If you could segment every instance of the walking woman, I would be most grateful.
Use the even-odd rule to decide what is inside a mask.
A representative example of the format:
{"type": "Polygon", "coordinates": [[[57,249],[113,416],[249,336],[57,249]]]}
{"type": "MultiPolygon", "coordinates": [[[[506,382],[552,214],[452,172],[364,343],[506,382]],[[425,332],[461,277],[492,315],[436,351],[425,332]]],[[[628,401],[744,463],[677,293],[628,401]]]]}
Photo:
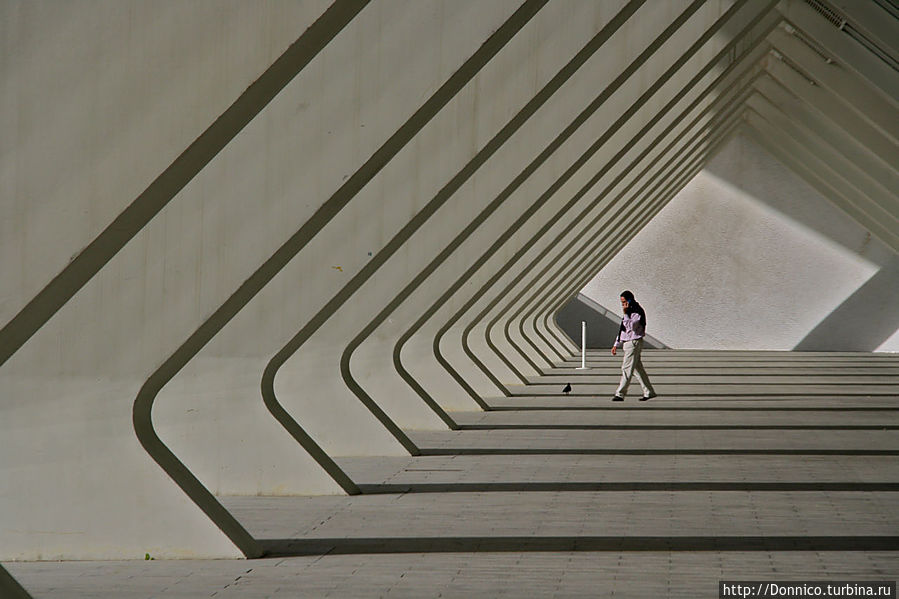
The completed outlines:
{"type": "Polygon", "coordinates": [[[623,401],[628,389],[632,377],[635,373],[643,391],[642,402],[657,396],[642,363],[641,356],[646,327],[646,316],[644,310],[635,299],[632,291],[623,291],[620,295],[621,306],[624,313],[615,342],[611,349],[611,354],[616,356],[618,347],[622,347],[624,352],[622,366],[622,378],[612,401],[623,401]]]}

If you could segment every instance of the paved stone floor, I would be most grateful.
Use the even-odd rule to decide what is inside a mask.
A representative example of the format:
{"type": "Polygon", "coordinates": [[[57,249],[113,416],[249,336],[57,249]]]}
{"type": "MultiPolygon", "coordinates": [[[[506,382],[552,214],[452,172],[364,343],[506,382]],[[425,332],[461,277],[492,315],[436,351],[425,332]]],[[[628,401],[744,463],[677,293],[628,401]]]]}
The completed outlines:
{"type": "Polygon", "coordinates": [[[275,597],[284,599],[314,597],[353,598],[582,597],[613,597],[636,598],[673,597],[689,599],[717,597],[717,580],[895,580],[899,561],[899,551],[857,552],[754,551],[748,552],[556,552],[428,553],[327,555],[251,560],[28,563],[7,564],[8,568],[37,598],[70,597],[89,599],[123,599],[164,598],[169,599],[275,597]]]}
{"type": "Polygon", "coordinates": [[[461,430],[407,431],[424,455],[412,457],[343,457],[337,462],[362,488],[364,495],[312,497],[222,497],[222,502],[271,553],[260,560],[222,560],[5,563],[8,570],[37,598],[68,597],[125,598],[176,597],[717,597],[717,580],[897,580],[899,571],[899,357],[856,354],[779,354],[759,352],[675,352],[647,352],[647,365],[662,396],[648,402],[611,403],[606,396],[619,360],[593,353],[588,371],[577,371],[573,359],[515,389],[515,396],[486,399],[493,411],[451,413],[461,430]],[[814,384],[775,384],[773,377],[791,377],[814,384]],[[560,396],[561,386],[571,380],[575,395],[560,396]]]}

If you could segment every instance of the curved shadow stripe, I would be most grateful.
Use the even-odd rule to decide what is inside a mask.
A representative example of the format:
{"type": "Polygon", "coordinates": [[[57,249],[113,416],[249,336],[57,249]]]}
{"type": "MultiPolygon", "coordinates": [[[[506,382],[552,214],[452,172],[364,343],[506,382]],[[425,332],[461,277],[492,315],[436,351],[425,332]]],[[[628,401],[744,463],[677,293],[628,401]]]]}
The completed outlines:
{"type": "MultiPolygon", "coordinates": [[[[254,273],[194,332],[146,382],[136,398],[133,410],[135,430],[142,444],[152,457],[238,546],[248,556],[259,555],[260,550],[254,540],[162,442],[153,430],[151,418],[152,405],[160,389],[186,365],[308,242],[408,141],[456,92],[480,67],[472,69],[473,57],[458,71],[314,214],[312,218],[254,273]]],[[[264,373],[261,392],[264,404],[278,421],[347,494],[359,494],[358,487],[327,454],[278,403],[274,395],[272,380],[267,380],[264,373]]],[[[501,28],[493,36],[501,38],[509,33],[501,28]]],[[[545,0],[528,5],[543,4],[545,0]]]]}
{"type": "MultiPolygon", "coordinates": [[[[596,272],[620,250],[620,243],[614,239],[629,239],[645,226],[668,201],[658,199],[649,202],[642,216],[618,217],[619,224],[615,225],[621,231],[619,235],[603,244],[601,240],[597,240],[593,247],[584,252],[583,257],[579,262],[573,264],[571,270],[581,269],[567,278],[573,281],[568,292],[558,293],[553,300],[550,296],[543,300],[543,305],[551,307],[542,309],[536,303],[539,299],[532,302],[533,308],[530,312],[536,322],[541,312],[548,316],[553,310],[552,305],[557,309],[564,303],[571,289],[579,289],[595,276],[596,272]],[[591,263],[590,256],[599,256],[591,263]]],[[[723,135],[717,133],[721,126],[719,122],[708,136],[718,135],[719,141],[714,143],[715,148],[723,145],[739,124],[726,126],[727,134],[723,135]]],[[[681,176],[678,185],[672,188],[674,193],[695,176],[695,172],[687,176],[681,176]]],[[[731,115],[742,109],[745,98],[733,103],[734,107],[731,111],[731,115]]],[[[705,160],[714,155],[714,151],[705,151],[705,159],[694,169],[698,172],[704,165],[705,160]]],[[[723,119],[718,119],[722,122],[728,122],[723,119]]]]}
{"type": "MultiPolygon", "coordinates": [[[[595,153],[668,81],[699,51],[701,47],[726,25],[735,14],[743,7],[743,3],[737,2],[697,39],[633,104],[591,147],[583,158],[584,162],[595,153]]],[[[774,2],[769,2],[756,16],[685,85],[641,130],[636,139],[640,138],[691,89],[695,86],[708,71],[731,52],[738,42],[761,21],[774,6],[774,2]]],[[[625,147],[595,175],[588,182],[550,223],[558,219],[597,182],[625,155],[629,148],[625,147]]],[[[489,348],[500,357],[512,371],[521,375],[510,361],[504,357],[492,341],[490,332],[502,315],[501,311],[485,329],[485,338],[489,348]]],[[[536,371],[540,370],[530,358],[514,341],[509,333],[513,317],[506,320],[503,332],[506,339],[536,371]]],[[[613,183],[605,188],[610,190],[631,170],[628,168],[623,170],[613,183]]],[[[535,346],[533,347],[547,363],[552,363],[552,359],[535,346]]],[[[556,355],[559,361],[564,357],[544,338],[547,345],[556,355]]],[[[524,331],[524,320],[519,320],[519,329],[524,339],[528,338],[524,331]]],[[[547,248],[551,248],[562,242],[563,233],[547,248]]],[[[597,203],[605,193],[600,193],[593,204],[597,203]]],[[[719,80],[731,69],[725,68],[719,80]]],[[[640,157],[631,164],[638,165],[640,157]]],[[[537,334],[543,337],[542,333],[535,327],[537,334]]],[[[583,211],[582,215],[586,215],[588,211],[583,211]]],[[[645,156],[647,151],[640,155],[645,156]]]]}
{"type": "MultiPolygon", "coordinates": [[[[476,291],[472,297],[442,325],[432,343],[432,350],[436,359],[454,379],[485,411],[491,409],[446,360],[442,355],[439,348],[440,341],[462,316],[501,278],[506,269],[502,269],[491,277],[489,281],[476,291]]],[[[400,359],[402,347],[437,311],[464,283],[487,258],[481,259],[424,313],[400,339],[394,349],[394,362],[399,372],[423,399],[427,394],[402,367],[400,359]]],[[[686,109],[681,114],[679,120],[689,113],[725,77],[742,61],[754,51],[751,47],[732,65],[726,68],[722,74],[686,109]]],[[[518,250],[507,265],[515,264],[530,248],[532,244],[550,229],[553,218],[540,229],[532,241],[518,250]]],[[[462,338],[466,338],[472,327],[501,300],[502,295],[498,295],[479,315],[475,317],[462,338]]],[[[559,212],[557,218],[572,207],[577,200],[589,189],[585,188],[559,212]]],[[[663,139],[677,123],[673,122],[664,132],[659,135],[657,139],[663,139]]],[[[648,126],[633,138],[632,143],[650,130],[648,126]]],[[[774,23],[765,28],[765,32],[757,36],[756,46],[774,23]]],[[[618,162],[628,150],[624,149],[611,162],[618,162]]],[[[585,156],[571,167],[577,168],[589,158],[585,156]]],[[[699,80],[699,75],[686,86],[692,88],[699,80]]],[[[509,230],[517,230],[521,225],[517,221],[509,230]]],[[[673,103],[664,108],[660,114],[667,112],[673,103]]],[[[529,218],[530,214],[525,214],[520,221],[529,218]]],[[[553,193],[556,189],[552,188],[546,194],[553,193]]],[[[645,156],[645,151],[635,163],[645,156]]]]}
{"type": "MultiPolygon", "coordinates": [[[[540,306],[552,302],[544,298],[552,295],[552,286],[557,280],[572,281],[566,288],[556,293],[560,303],[573,291],[583,286],[607,258],[607,253],[617,251],[618,240],[627,239],[634,226],[629,227],[627,223],[640,222],[645,223],[667,202],[667,198],[675,193],[695,175],[679,176],[676,185],[667,184],[659,195],[654,195],[670,176],[676,176],[677,172],[689,171],[693,166],[682,167],[683,164],[694,164],[697,160],[686,159],[671,169],[667,175],[655,177],[646,181],[632,197],[643,196],[639,201],[631,200],[630,204],[645,206],[644,210],[649,216],[640,221],[636,215],[619,214],[605,227],[617,234],[602,236],[597,234],[586,240],[587,244],[594,243],[591,248],[576,253],[582,257],[576,261],[569,261],[564,274],[551,279],[546,278],[529,300],[521,304],[510,319],[518,319],[520,329],[524,335],[523,322],[528,318],[527,314],[537,313],[535,320],[542,312],[540,306]],[[600,245],[607,251],[589,266],[580,269],[581,274],[591,267],[593,271],[584,275],[574,272],[597,253],[595,248],[600,245]],[[650,191],[643,193],[650,186],[650,191]]],[[[638,179],[629,184],[616,198],[597,214],[585,230],[590,230],[620,202],[640,180],[638,179]]],[[[694,134],[688,144],[700,149],[716,135],[717,128],[712,128],[700,141],[696,141],[703,133],[703,129],[694,134]]],[[[716,115],[715,119],[719,124],[732,117],[741,108],[741,102],[732,101],[726,116],[716,115]]],[[[585,241],[573,237],[565,246],[561,255],[585,241]]],[[[536,280],[547,275],[554,264],[547,264],[539,273],[536,280]]],[[[701,151],[703,163],[712,154],[708,151],[701,151]]],[[[535,346],[526,334],[525,339],[530,345],[535,346]]],[[[559,235],[557,241],[561,244],[563,235],[559,235]]],[[[522,297],[524,293],[519,293],[517,297],[522,297]]],[[[548,248],[556,247],[551,243],[548,248]]],[[[538,329],[537,334],[543,338],[538,329]]]]}
{"type": "MultiPolygon", "coordinates": [[[[669,38],[701,7],[701,3],[693,3],[679,15],[677,19],[656,37],[650,45],[619,74],[576,118],[530,166],[521,175],[527,175],[549,157],[549,153],[557,148],[624,84],[657,50],[669,38]]],[[[532,207],[499,238],[504,242],[534,212],[549,198],[551,194],[575,173],[581,165],[581,161],[585,162],[601,145],[601,141],[594,143],[588,151],[568,169],[550,190],[541,195],[532,207]]],[[[463,350],[468,358],[479,367],[486,377],[505,395],[509,395],[508,389],[496,376],[473,352],[467,342],[467,336],[473,324],[463,332],[463,350]]],[[[523,380],[523,376],[517,371],[501,353],[494,349],[497,356],[523,380]]],[[[501,246],[498,240],[478,263],[482,263],[501,246]]],[[[435,340],[435,351],[439,353],[439,340],[435,340]]],[[[487,344],[493,348],[492,340],[486,335],[487,344]]],[[[613,131],[610,127],[606,134],[610,137],[613,131]]],[[[448,371],[458,376],[454,368],[448,371]]],[[[442,356],[438,354],[438,359],[443,364],[442,356]]],[[[521,181],[515,181],[515,187],[519,186],[521,181]]],[[[536,370],[536,365],[531,364],[536,370]]]]}
{"type": "MultiPolygon", "coordinates": [[[[586,207],[579,213],[577,220],[585,220],[604,197],[607,191],[614,188],[633,168],[643,160],[655,146],[650,145],[625,169],[586,207]]],[[[466,328],[466,335],[470,334],[477,322],[482,318],[501,301],[508,298],[517,284],[518,280],[513,280],[499,293],[493,299],[466,328]]],[[[695,117],[693,123],[666,145],[659,156],[665,156],[699,121],[702,117],[713,109],[724,96],[720,96],[712,104],[695,117]]],[[[530,266],[524,270],[537,270],[536,265],[555,248],[563,244],[566,233],[561,231],[531,262],[530,266]]],[[[637,183],[638,179],[624,190],[604,209],[599,212],[589,223],[586,230],[596,226],[600,219],[627,194],[629,189],[637,183]]],[[[608,168],[603,168],[591,181],[580,190],[564,209],[568,210],[576,202],[607,172],[608,168]]],[[[681,114],[681,118],[688,114],[703,98],[715,88],[713,84],[681,114]]],[[[524,297],[532,289],[528,287],[523,287],[508,304],[513,305],[524,297]]],[[[663,139],[681,121],[680,117],[670,125],[658,139],[663,139]]],[[[495,326],[505,311],[500,310],[494,318],[488,323],[488,327],[495,326]]],[[[522,248],[513,258],[513,262],[521,259],[529,248],[522,248]]],[[[550,229],[553,223],[549,222],[543,226],[539,234],[544,236],[550,229]]],[[[552,268],[552,264],[548,264],[537,276],[543,276],[552,268]]],[[[513,314],[513,318],[528,306],[526,302],[513,314]]],[[[551,283],[544,283],[538,290],[536,297],[551,283]]],[[[563,252],[572,246],[576,241],[570,240],[563,252]]],[[[674,157],[669,159],[669,164],[678,158],[674,157]]],[[[702,132],[694,134],[693,141],[702,132]]],[[[495,276],[491,283],[495,282],[500,276],[495,276]]],[[[651,180],[644,185],[643,189],[653,181],[651,180]]],[[[506,323],[507,330],[511,320],[506,323]]],[[[474,300],[480,298],[480,293],[474,300]]],[[[514,348],[519,346],[513,343],[514,348]]]]}
{"type": "MultiPolygon", "coordinates": [[[[79,273],[85,274],[95,265],[90,277],[147,222],[231,139],[332,39],[364,8],[368,0],[356,2],[337,0],[273,66],[168,169],[128,209],[147,218],[129,217],[131,224],[130,235],[116,247],[102,241],[107,229],[91,246],[98,246],[95,251],[115,249],[100,263],[86,265],[79,273]]],[[[221,308],[146,380],[135,399],[132,409],[132,423],[139,442],[154,460],[237,547],[247,557],[260,557],[263,551],[253,538],[158,437],[152,424],[152,407],[158,392],[202,347],[226,321],[219,320],[224,312],[221,308]]]]}
{"type": "MultiPolygon", "coordinates": [[[[465,241],[499,206],[577,127],[573,123],[534,161],[458,235],[398,294],[385,306],[351,342],[344,351],[341,360],[341,371],[346,383],[360,399],[367,403],[372,401],[353,377],[349,365],[351,355],[366,338],[408,297],[465,241]]],[[[555,93],[631,16],[646,0],[633,0],[581,49],[527,104],[510,124],[515,123],[513,132],[555,93]]],[[[419,393],[422,399],[452,429],[457,425],[446,412],[426,393],[419,393]]],[[[393,357],[398,372],[408,382],[411,377],[402,366],[395,346],[393,357]]],[[[413,389],[424,392],[413,378],[413,389]]],[[[497,135],[504,135],[505,128],[497,135]]],[[[509,138],[510,133],[503,138],[509,138]]]]}
{"type": "Polygon", "coordinates": [[[265,107],[367,4],[370,0],[336,0],[244,93],[129,205],[0,331],[0,366],[4,363],[23,345],[106,264],[265,107]]]}
{"type": "MultiPolygon", "coordinates": [[[[638,201],[641,205],[651,197],[646,206],[645,215],[641,217],[631,216],[617,217],[614,226],[619,233],[616,237],[608,240],[603,244],[601,238],[594,238],[596,242],[592,248],[586,251],[585,257],[578,262],[571,264],[571,271],[580,268],[580,271],[569,275],[566,279],[573,281],[568,291],[557,294],[554,306],[560,306],[571,291],[583,287],[595,274],[621,247],[617,239],[628,239],[649,222],[662,207],[688,182],[702,169],[705,163],[740,125],[735,119],[742,108],[742,102],[733,102],[734,106],[723,122],[731,123],[725,127],[725,133],[720,133],[720,124],[715,126],[697,146],[709,146],[708,150],[703,150],[700,157],[692,161],[678,172],[684,173],[677,179],[675,184],[668,185],[662,193],[653,196],[654,190],[646,194],[638,201]],[[597,253],[599,257],[591,263],[587,261],[597,253]]],[[[536,321],[540,313],[549,314],[553,308],[540,308],[536,301],[544,301],[544,305],[553,306],[552,298],[542,300],[538,298],[530,303],[535,306],[529,313],[538,313],[533,317],[536,321]]],[[[679,165],[672,171],[671,176],[676,176],[679,165]]]]}
{"type": "MultiPolygon", "coordinates": [[[[546,341],[547,341],[536,325],[541,313],[545,324],[548,321],[554,311],[553,306],[557,309],[565,302],[572,289],[579,289],[583,285],[595,274],[595,270],[605,263],[606,257],[602,257],[594,262],[594,272],[588,272],[579,278],[575,274],[574,278],[570,277],[573,282],[568,289],[564,289],[556,295],[556,299],[549,299],[551,292],[547,292],[546,298],[541,299],[541,294],[553,281],[544,281],[539,292],[533,295],[533,297],[516,311],[516,317],[524,312],[532,314],[534,328],[539,336],[546,341]],[[527,307],[528,303],[532,306],[529,310],[527,307]],[[547,305],[551,308],[541,308],[547,305]]],[[[749,84],[757,79],[764,72],[761,69],[750,78],[750,82],[742,86],[743,90],[749,89],[749,84]]],[[[651,209],[649,212],[652,216],[662,204],[655,202],[649,205],[651,209]]],[[[521,316],[519,323],[519,327],[524,336],[524,331],[523,322],[529,318],[528,316],[521,316]]],[[[589,251],[579,253],[584,257],[579,260],[582,263],[592,255],[589,251]]],[[[611,240],[603,246],[607,248],[612,248],[611,251],[617,251],[611,240]]],[[[541,277],[549,271],[549,267],[545,267],[538,277],[541,277]]],[[[769,25],[766,29],[766,34],[772,30],[776,22],[769,25]]],[[[532,347],[534,345],[533,341],[525,334],[525,339],[532,347]]],[[[731,105],[741,105],[745,98],[743,98],[738,102],[730,102],[731,105]]],[[[574,246],[575,240],[566,247],[565,251],[574,246]]],[[[719,123],[723,122],[719,115],[715,118],[719,123]]],[[[739,82],[733,82],[730,87],[734,88],[739,82]]],[[[627,238],[627,235],[620,235],[615,238],[627,238]]],[[[560,235],[556,242],[561,244],[562,240],[560,235]]],[[[650,220],[645,218],[644,224],[650,220]]],[[[587,272],[582,269],[582,273],[587,272]]],[[[571,267],[576,269],[576,266],[571,267]]]]}
{"type": "MultiPolygon", "coordinates": [[[[576,204],[608,171],[615,164],[627,153],[630,147],[625,147],[579,190],[577,194],[558,212],[554,218],[547,221],[534,237],[531,243],[518,250],[502,271],[507,270],[511,265],[517,263],[537,240],[547,234],[554,223],[576,204]]],[[[633,139],[637,140],[647,133],[660,117],[669,111],[689,88],[693,87],[721,58],[732,47],[729,43],[727,48],[715,58],[695,77],[685,86],[683,91],[664,107],[633,139]]],[[[463,334],[463,345],[469,353],[468,339],[475,326],[503,299],[507,299],[517,281],[513,281],[488,304],[466,327],[463,334]]],[[[735,61],[734,65],[729,66],[686,110],[659,135],[657,139],[661,140],[671,132],[681,119],[692,111],[694,107],[712,91],[724,77],[728,76],[739,61],[735,61]]],[[[455,314],[452,318],[440,331],[440,337],[472,306],[503,276],[501,272],[492,277],[466,304],[464,308],[455,314]]],[[[595,143],[575,166],[575,168],[586,162],[599,148],[624,120],[629,117],[631,113],[626,113],[603,137],[595,143]]],[[[632,169],[641,162],[654,146],[654,144],[649,146],[606,189],[611,189],[632,169]]],[[[532,267],[536,264],[554,247],[563,242],[561,234],[557,239],[549,244],[532,262],[532,267]]],[[[603,194],[599,194],[597,198],[586,209],[582,210],[577,219],[584,219],[600,200],[603,194]]],[[[504,311],[500,311],[488,324],[486,331],[495,326],[504,311]]],[[[742,37],[765,13],[761,13],[737,38],[742,37]]],[[[527,291],[523,289],[509,305],[513,305],[527,291]]],[[[662,79],[666,79],[674,72],[670,69],[662,79]]],[[[508,366],[521,376],[520,372],[507,362],[508,366]]],[[[750,55],[752,48],[744,52],[743,56],[750,55]]],[[[644,102],[648,96],[644,95],[638,103],[644,102]]],[[[508,327],[509,321],[506,326],[506,335],[508,340],[508,327]]],[[[552,193],[556,190],[551,188],[547,193],[552,193]]],[[[701,113],[698,118],[705,114],[707,110],[701,113]]],[[[492,344],[487,334],[488,343],[492,344]]],[[[513,348],[517,346],[513,341],[513,348]]],[[[737,39],[731,43],[735,44],[737,39]]]]}
{"type": "MultiPolygon", "coordinates": [[[[470,165],[467,174],[460,173],[380,251],[269,361],[263,374],[262,387],[266,405],[280,421],[290,427],[299,426],[279,403],[274,392],[274,379],[278,370],[327,320],[337,310],[377,271],[412,233],[451,195],[453,184],[461,185],[477,168],[470,165]]],[[[368,181],[519,31],[540,9],[549,0],[527,0],[441,88],[373,157],[378,159],[372,166],[373,170],[363,181],[368,181]]],[[[417,455],[417,447],[408,437],[370,397],[354,390],[367,408],[410,454],[417,455]]],[[[309,221],[302,227],[308,237],[292,246],[293,256],[325,225],[327,221],[313,223],[309,221]]],[[[333,217],[353,196],[345,196],[331,208],[333,217]]],[[[341,360],[341,371],[344,378],[349,364],[341,360]]],[[[494,137],[495,146],[491,151],[495,151],[499,145],[494,137]]]]}
{"type": "Polygon", "coordinates": [[[894,551],[899,544],[899,536],[703,536],[639,537],[577,536],[567,537],[540,536],[490,537],[323,538],[319,539],[261,539],[268,555],[280,557],[314,555],[407,553],[492,552],[544,552],[601,551],[624,552],[649,551],[660,552],[683,551],[894,551]]]}

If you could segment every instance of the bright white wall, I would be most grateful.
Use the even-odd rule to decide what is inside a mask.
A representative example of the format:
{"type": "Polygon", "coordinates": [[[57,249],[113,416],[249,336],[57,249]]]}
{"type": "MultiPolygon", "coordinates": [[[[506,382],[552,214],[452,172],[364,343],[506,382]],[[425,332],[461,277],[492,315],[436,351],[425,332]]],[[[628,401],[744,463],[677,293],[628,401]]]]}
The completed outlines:
{"type": "MultiPolygon", "coordinates": [[[[896,267],[892,253],[861,227],[747,137],[737,135],[581,292],[604,306],[615,306],[620,291],[630,288],[647,311],[650,333],[674,348],[792,350],[879,271],[892,277],[896,267]]],[[[845,349],[849,340],[842,331],[827,340],[833,350],[845,349]]],[[[895,341],[879,342],[869,347],[891,352],[899,349],[895,341]]],[[[854,313],[862,320],[870,305],[854,313]]]]}

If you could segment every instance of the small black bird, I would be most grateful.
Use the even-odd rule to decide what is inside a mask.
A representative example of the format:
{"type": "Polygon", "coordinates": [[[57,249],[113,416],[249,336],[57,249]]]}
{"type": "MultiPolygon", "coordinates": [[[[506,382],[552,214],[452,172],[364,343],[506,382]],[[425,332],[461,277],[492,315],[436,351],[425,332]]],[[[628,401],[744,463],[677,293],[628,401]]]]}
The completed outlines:
{"type": "Polygon", "coordinates": [[[566,395],[568,395],[571,391],[572,389],[570,383],[569,383],[563,388],[562,392],[566,395]]]}

